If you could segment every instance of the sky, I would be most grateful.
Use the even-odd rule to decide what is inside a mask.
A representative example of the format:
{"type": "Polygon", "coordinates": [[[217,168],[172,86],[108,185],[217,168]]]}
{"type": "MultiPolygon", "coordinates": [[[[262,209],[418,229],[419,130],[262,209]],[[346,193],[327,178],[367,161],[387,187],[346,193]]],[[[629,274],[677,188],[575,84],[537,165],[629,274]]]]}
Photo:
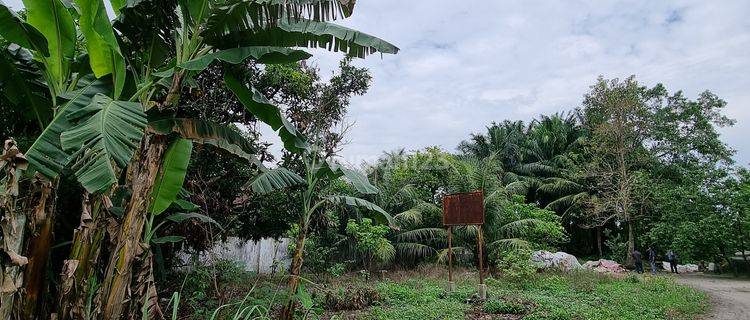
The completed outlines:
{"type": "MultiPolygon", "coordinates": [[[[750,103],[750,2],[746,0],[728,1],[509,1],[481,0],[444,1],[432,0],[358,0],[352,18],[335,22],[387,40],[402,49],[397,55],[374,55],[354,63],[369,68],[373,76],[372,86],[366,95],[352,99],[347,118],[354,126],[350,129],[342,160],[351,164],[373,161],[384,152],[403,147],[410,151],[436,145],[450,152],[472,133],[483,133],[487,125],[507,119],[527,121],[541,114],[569,111],[580,105],[583,96],[599,75],[609,78],[624,78],[633,74],[644,85],[664,84],[670,92],[681,90],[692,100],[705,90],[714,92],[728,103],[725,113],[738,121],[734,127],[720,130],[724,140],[737,151],[735,158],[739,164],[746,165],[750,162],[750,111],[747,107],[750,103]]],[[[311,63],[316,64],[324,75],[333,72],[341,55],[315,50],[311,63]]],[[[16,8],[20,8],[20,0],[5,1],[16,8]]]]}

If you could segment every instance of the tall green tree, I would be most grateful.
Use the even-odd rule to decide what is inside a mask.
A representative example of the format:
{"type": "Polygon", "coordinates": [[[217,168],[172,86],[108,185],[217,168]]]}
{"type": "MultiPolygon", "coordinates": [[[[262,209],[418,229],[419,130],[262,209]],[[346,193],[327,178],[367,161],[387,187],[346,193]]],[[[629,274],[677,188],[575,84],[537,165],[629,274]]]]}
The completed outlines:
{"type": "Polygon", "coordinates": [[[680,253],[684,260],[712,260],[729,254],[737,245],[737,237],[732,213],[733,203],[731,190],[736,190],[731,167],[734,151],[720,139],[718,128],[734,125],[734,121],[722,114],[727,103],[709,91],[702,92],[695,100],[686,98],[681,91],[671,94],[661,84],[652,89],[660,98],[651,105],[652,125],[647,146],[654,158],[649,173],[651,180],[655,182],[652,188],[652,199],[649,210],[653,212],[648,222],[650,229],[647,240],[664,248],[670,248],[680,253]],[[699,238],[694,230],[701,230],[699,238]]]}
{"type": "Polygon", "coordinates": [[[618,79],[606,80],[600,77],[585,96],[582,109],[583,125],[588,134],[587,144],[590,160],[589,164],[585,169],[592,181],[596,181],[596,195],[587,202],[585,210],[592,223],[600,226],[612,221],[624,224],[627,229],[627,265],[633,265],[634,261],[630,253],[635,250],[636,228],[635,222],[642,216],[642,207],[646,197],[644,167],[649,155],[644,145],[649,133],[649,112],[648,105],[652,96],[650,92],[636,82],[633,76],[622,81],[618,79]]]}

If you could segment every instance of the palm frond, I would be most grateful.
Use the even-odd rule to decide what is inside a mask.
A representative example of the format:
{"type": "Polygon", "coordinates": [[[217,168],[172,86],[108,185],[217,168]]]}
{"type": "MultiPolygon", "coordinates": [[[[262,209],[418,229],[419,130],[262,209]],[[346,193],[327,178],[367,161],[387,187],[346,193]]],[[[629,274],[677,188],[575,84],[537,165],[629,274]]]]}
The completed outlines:
{"type": "Polygon", "coordinates": [[[476,225],[468,225],[464,226],[454,227],[453,231],[457,236],[465,238],[476,238],[478,234],[479,227],[476,225]]]}
{"type": "Polygon", "coordinates": [[[394,196],[397,199],[402,203],[407,203],[414,204],[419,197],[417,190],[412,184],[407,184],[397,190],[394,196]]]}
{"type": "Polygon", "coordinates": [[[305,180],[295,173],[283,167],[273,169],[263,172],[257,176],[250,182],[246,185],[251,188],[253,192],[260,194],[267,194],[274,191],[300,185],[305,184],[305,180]]]}
{"type": "Polygon", "coordinates": [[[390,214],[380,207],[366,200],[360,198],[348,196],[329,196],[324,199],[333,204],[359,208],[368,210],[373,219],[379,223],[386,224],[392,227],[395,227],[395,222],[390,214]]]}
{"type": "Polygon", "coordinates": [[[555,177],[551,178],[544,179],[541,185],[537,190],[538,192],[543,193],[549,195],[563,195],[573,193],[583,189],[583,186],[573,181],[566,179],[555,177]]]}
{"type": "Polygon", "coordinates": [[[538,219],[530,218],[522,219],[511,222],[500,227],[499,231],[504,234],[512,236],[522,233],[523,229],[532,228],[541,224],[545,222],[538,219]]]}
{"type": "Polygon", "coordinates": [[[396,254],[396,250],[390,241],[384,240],[386,241],[380,241],[377,246],[375,250],[374,254],[378,261],[385,263],[389,262],[394,260],[396,254]]]}
{"type": "Polygon", "coordinates": [[[588,192],[578,192],[580,193],[571,194],[557,199],[551,202],[545,206],[545,209],[552,210],[559,213],[564,210],[568,209],[578,203],[586,197],[588,196],[588,192]]]}
{"type": "Polygon", "coordinates": [[[401,242],[394,245],[399,256],[408,258],[413,259],[422,259],[430,257],[438,252],[431,246],[419,243],[407,242],[401,242]]]}
{"type": "Polygon", "coordinates": [[[528,181],[519,180],[508,184],[505,187],[506,192],[510,194],[515,194],[526,195],[531,189],[531,188],[528,181]]]}
{"type": "Polygon", "coordinates": [[[422,213],[418,210],[413,208],[395,215],[394,218],[402,228],[409,225],[417,225],[422,223],[422,213]]]}
{"type": "Polygon", "coordinates": [[[396,236],[397,242],[435,242],[440,241],[447,238],[447,230],[440,228],[422,228],[418,229],[401,232],[396,236]]]}
{"type": "Polygon", "coordinates": [[[509,238],[497,240],[492,242],[487,245],[488,248],[493,251],[498,250],[512,250],[527,249],[531,249],[532,247],[531,243],[526,240],[518,238],[509,238]]]}
{"type": "Polygon", "coordinates": [[[543,176],[547,176],[556,174],[559,170],[554,167],[549,165],[541,162],[536,162],[530,163],[521,164],[514,168],[514,172],[520,173],[524,175],[543,176]]]}
{"type": "MultiPolygon", "coordinates": [[[[456,258],[467,258],[473,256],[473,251],[466,247],[459,246],[459,247],[452,247],[453,255],[456,258]]],[[[444,248],[446,249],[439,250],[437,254],[437,263],[448,263],[449,248],[444,248]]]]}

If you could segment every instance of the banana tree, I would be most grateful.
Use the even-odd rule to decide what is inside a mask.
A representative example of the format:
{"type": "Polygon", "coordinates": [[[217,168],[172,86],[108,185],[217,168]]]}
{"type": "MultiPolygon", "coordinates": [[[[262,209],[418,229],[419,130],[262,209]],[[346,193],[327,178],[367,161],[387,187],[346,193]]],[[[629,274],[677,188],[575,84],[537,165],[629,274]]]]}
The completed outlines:
{"type": "Polygon", "coordinates": [[[294,313],[295,305],[294,298],[300,286],[300,275],[303,262],[304,247],[311,217],[318,212],[325,206],[337,206],[342,205],[361,209],[371,213],[374,219],[380,223],[395,227],[395,222],[391,215],[380,207],[364,199],[350,196],[328,194],[327,189],[332,181],[343,177],[360,193],[367,195],[375,194],[379,191],[360,173],[342,166],[331,159],[323,158],[315,145],[304,151],[301,158],[304,165],[304,177],[282,167],[264,171],[247,184],[254,193],[265,194],[287,188],[298,188],[302,202],[299,209],[299,231],[296,241],[295,251],[290,269],[290,277],[288,286],[289,294],[281,316],[285,319],[291,319],[294,313]]]}
{"type": "MultiPolygon", "coordinates": [[[[119,227],[109,237],[116,239],[99,293],[103,319],[120,318],[125,309],[125,301],[141,301],[127,296],[133,277],[133,264],[138,252],[142,252],[142,233],[155,205],[154,186],[166,170],[162,165],[173,135],[179,135],[197,142],[210,143],[246,157],[254,152],[246,143],[227,143],[215,124],[170,129],[167,135],[147,124],[171,118],[179,108],[179,96],[183,89],[191,84],[192,78],[211,63],[238,64],[248,58],[261,63],[278,63],[299,61],[311,55],[288,47],[321,47],[359,57],[376,52],[397,53],[397,47],[372,36],[327,22],[351,15],[354,2],[329,0],[215,1],[112,1],[111,5],[117,16],[113,24],[108,17],[102,0],[75,0],[76,7],[62,0],[25,0],[26,20],[0,3],[0,37],[22,48],[26,56],[33,56],[36,67],[45,79],[47,92],[38,96],[47,96],[52,101],[42,107],[52,115],[48,123],[40,121],[44,129],[26,154],[30,165],[29,176],[35,174],[46,179],[43,194],[54,196],[55,181],[65,168],[71,168],[76,178],[93,198],[92,212],[82,212],[81,226],[75,232],[71,258],[64,265],[60,302],[62,318],[75,316],[64,309],[71,293],[76,301],[87,294],[86,276],[78,277],[76,273],[89,274],[96,263],[98,230],[104,215],[91,213],[120,209],[119,227]],[[129,195],[119,207],[109,203],[113,189],[126,190],[129,195]],[[65,290],[66,276],[80,282],[65,290]],[[127,177],[123,188],[113,187],[120,176],[127,177]],[[78,34],[83,35],[84,41],[79,42],[78,34]]],[[[279,132],[286,149],[301,153],[307,146],[301,136],[261,94],[227,74],[227,86],[244,89],[247,110],[279,132]]],[[[55,202],[50,200],[43,221],[51,226],[51,209],[55,202]]],[[[48,256],[50,245],[34,246],[39,254],[48,256]]],[[[190,158],[183,147],[180,156],[190,158]]],[[[43,239],[51,239],[51,227],[43,239]]],[[[186,122],[174,120],[175,127],[186,122]]],[[[12,59],[5,51],[3,58],[12,59]]]]}

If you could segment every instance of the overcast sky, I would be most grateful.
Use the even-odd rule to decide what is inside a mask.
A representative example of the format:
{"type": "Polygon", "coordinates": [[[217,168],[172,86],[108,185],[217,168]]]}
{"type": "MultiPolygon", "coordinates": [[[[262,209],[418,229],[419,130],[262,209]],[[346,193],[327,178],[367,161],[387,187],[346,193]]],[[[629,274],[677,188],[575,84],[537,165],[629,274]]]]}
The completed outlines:
{"type": "MultiPolygon", "coordinates": [[[[692,100],[703,90],[711,90],[728,102],[727,115],[738,120],[736,127],[722,130],[724,138],[737,152],[736,160],[745,166],[750,160],[750,47],[750,1],[500,1],[478,0],[447,1],[425,0],[359,0],[353,17],[339,23],[390,41],[402,49],[398,55],[372,56],[355,64],[370,68],[374,78],[370,91],[364,96],[353,99],[347,120],[355,123],[343,153],[345,161],[353,164],[373,160],[383,152],[402,147],[411,150],[436,145],[450,151],[471,133],[482,132],[489,123],[506,119],[528,120],[538,115],[571,110],[580,104],[583,95],[598,76],[623,78],[633,74],[643,84],[651,85],[661,82],[672,92],[682,89],[692,100]]],[[[341,56],[316,50],[313,60],[326,75],[333,70],[341,56]]],[[[17,9],[19,0],[11,0],[17,9]]]]}

